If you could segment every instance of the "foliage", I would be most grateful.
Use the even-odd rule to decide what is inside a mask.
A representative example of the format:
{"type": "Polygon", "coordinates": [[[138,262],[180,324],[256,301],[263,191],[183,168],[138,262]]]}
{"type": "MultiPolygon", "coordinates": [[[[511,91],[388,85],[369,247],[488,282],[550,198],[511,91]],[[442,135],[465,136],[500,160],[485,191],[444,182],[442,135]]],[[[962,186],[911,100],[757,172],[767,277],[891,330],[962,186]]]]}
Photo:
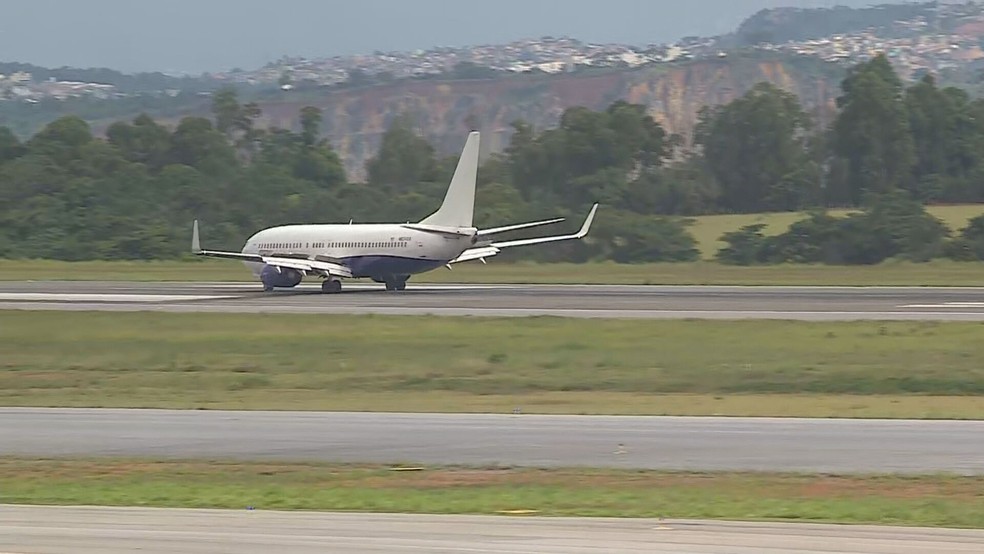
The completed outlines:
{"type": "Polygon", "coordinates": [[[912,169],[915,163],[912,136],[904,104],[902,83],[885,56],[881,55],[869,62],[852,68],[842,83],[843,95],[836,101],[841,111],[832,128],[833,150],[843,163],[844,170],[833,185],[840,194],[832,200],[859,205],[866,193],[884,193],[897,188],[907,188],[911,186],[912,169]]]}
{"type": "Polygon", "coordinates": [[[951,87],[940,89],[931,75],[927,75],[918,83],[907,90],[905,100],[915,148],[916,162],[913,171],[913,190],[922,200],[969,201],[978,201],[982,198],[984,174],[984,166],[981,153],[984,149],[984,100],[971,101],[965,91],[951,87]]]}
{"type": "Polygon", "coordinates": [[[959,237],[947,245],[947,256],[953,259],[963,261],[977,261],[984,260],[984,216],[978,216],[970,221],[959,237]]]}
{"type": "MultiPolygon", "coordinates": [[[[251,123],[259,115],[256,106],[240,105],[233,90],[216,97],[217,128],[208,118],[185,117],[174,129],[165,128],[144,114],[131,122],[118,122],[108,127],[105,140],[94,137],[87,123],[73,115],[54,121],[22,145],[0,131],[0,255],[7,257],[43,257],[71,260],[176,257],[186,249],[188,223],[196,217],[211,223],[209,239],[233,248],[258,227],[290,218],[298,203],[296,195],[309,195],[312,205],[317,205],[319,191],[346,181],[339,160],[326,142],[307,143],[302,136],[282,129],[258,134],[251,123]]],[[[309,125],[308,133],[317,131],[309,125]]]]}
{"type": "Polygon", "coordinates": [[[737,212],[774,211],[796,210],[818,199],[819,169],[809,158],[808,142],[811,122],[793,95],[767,83],[760,83],[744,96],[726,105],[701,110],[695,134],[695,144],[701,147],[708,166],[721,188],[720,202],[737,212]]]}
{"type": "Polygon", "coordinates": [[[833,217],[823,212],[813,212],[807,219],[794,223],[785,233],[767,238],[762,232],[764,225],[759,224],[742,227],[739,231],[724,234],[722,239],[728,245],[719,251],[718,260],[729,264],[748,265],[768,263],[802,263],[875,264],[894,257],[920,262],[943,256],[947,248],[946,239],[949,231],[941,221],[926,212],[924,206],[911,198],[907,193],[900,191],[874,198],[865,211],[840,218],[833,217]]]}
{"type": "MultiPolygon", "coordinates": [[[[299,130],[257,128],[260,107],[252,103],[241,104],[234,89],[224,88],[211,97],[213,118],[185,117],[171,130],[146,115],[109,125],[105,139],[95,137],[84,120],[69,115],[52,122],[22,145],[11,132],[0,129],[0,256],[53,258],[66,260],[166,258],[179,256],[186,248],[189,221],[200,218],[210,243],[222,248],[238,248],[247,236],[265,226],[295,222],[396,221],[422,218],[440,203],[457,159],[438,159],[434,147],[415,133],[409,116],[397,117],[383,137],[378,154],[367,163],[368,183],[348,183],[338,156],[321,134],[322,113],[317,107],[302,108],[296,126],[299,130]]],[[[654,208],[646,190],[666,181],[658,172],[676,144],[639,106],[618,102],[602,113],[575,107],[565,113],[561,128],[537,133],[520,123],[509,155],[490,160],[482,174],[476,223],[489,226],[556,213],[581,217],[597,199],[608,205],[599,218],[599,232],[590,243],[526,252],[553,260],[598,258],[630,262],[695,260],[698,255],[693,239],[678,220],[645,218],[654,208]]]]}

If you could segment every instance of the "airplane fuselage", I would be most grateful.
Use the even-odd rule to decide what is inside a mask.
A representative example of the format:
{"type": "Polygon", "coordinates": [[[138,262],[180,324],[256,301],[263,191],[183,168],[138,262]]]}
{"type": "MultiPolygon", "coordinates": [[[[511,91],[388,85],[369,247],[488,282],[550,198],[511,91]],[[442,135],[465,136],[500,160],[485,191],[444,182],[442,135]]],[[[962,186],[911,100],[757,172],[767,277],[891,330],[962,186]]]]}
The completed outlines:
{"type": "MultiPolygon", "coordinates": [[[[461,235],[433,233],[391,224],[325,224],[321,225],[294,225],[274,227],[263,230],[250,237],[241,251],[245,254],[272,255],[313,259],[341,263],[351,268],[352,276],[358,278],[372,278],[379,281],[421,273],[443,266],[474,245],[475,229],[464,229],[461,235]]],[[[260,276],[265,264],[256,262],[245,262],[256,276],[260,276]]]]}

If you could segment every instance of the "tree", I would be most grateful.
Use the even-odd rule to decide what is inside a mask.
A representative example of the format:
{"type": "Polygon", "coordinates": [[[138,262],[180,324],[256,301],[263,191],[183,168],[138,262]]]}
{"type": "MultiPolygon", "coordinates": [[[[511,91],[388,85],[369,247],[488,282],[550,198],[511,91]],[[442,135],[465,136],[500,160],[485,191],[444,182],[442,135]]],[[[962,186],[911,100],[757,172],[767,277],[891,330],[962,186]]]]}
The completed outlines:
{"type": "Polygon", "coordinates": [[[186,117],[180,121],[171,138],[171,159],[175,162],[194,167],[207,173],[214,174],[236,170],[236,154],[223,135],[214,128],[209,120],[197,117],[186,117]]]}
{"type": "Polygon", "coordinates": [[[834,218],[822,212],[812,213],[807,219],[794,223],[786,232],[769,238],[762,233],[764,226],[760,224],[743,227],[737,231],[724,234],[721,239],[729,245],[717,254],[721,262],[742,265],[765,263],[808,263],[875,264],[894,257],[915,261],[926,261],[944,255],[948,230],[941,222],[926,212],[924,207],[903,190],[877,196],[867,199],[869,207],[862,213],[854,213],[842,218],[834,218]]]}
{"type": "Polygon", "coordinates": [[[845,161],[843,178],[846,182],[842,188],[850,196],[849,201],[857,206],[868,192],[884,193],[897,188],[912,189],[912,169],[915,164],[915,158],[912,135],[902,95],[902,84],[887,58],[882,54],[870,61],[852,68],[842,83],[843,95],[836,101],[841,110],[833,126],[833,149],[835,154],[845,161]]]}
{"type": "Polygon", "coordinates": [[[686,222],[667,218],[657,218],[624,212],[606,214],[612,224],[606,225],[604,219],[599,220],[600,224],[593,241],[600,243],[604,257],[619,263],[683,262],[698,260],[699,254],[694,237],[686,231],[686,222]]]}
{"type": "Polygon", "coordinates": [[[241,116],[241,107],[238,100],[238,95],[235,89],[231,87],[224,87],[214,93],[212,103],[212,111],[215,122],[215,129],[224,134],[230,135],[236,127],[241,116]]]}
{"type": "Polygon", "coordinates": [[[559,205],[571,210],[580,210],[598,200],[616,201],[624,198],[628,188],[661,166],[671,154],[675,143],[647,113],[644,107],[619,101],[600,113],[581,107],[570,108],[563,113],[559,127],[537,134],[527,123],[519,121],[513,123],[514,132],[510,145],[506,150],[513,183],[528,201],[546,205],[559,205]]]}
{"type": "Polygon", "coordinates": [[[125,158],[131,162],[145,164],[153,171],[158,171],[167,164],[170,148],[170,134],[168,130],[155,122],[152,118],[145,114],[141,114],[133,120],[132,124],[121,122],[112,123],[106,133],[109,142],[118,148],[125,158]]]}
{"type": "Polygon", "coordinates": [[[49,156],[61,165],[66,165],[79,157],[80,148],[92,141],[93,137],[88,123],[76,116],[65,116],[50,123],[28,141],[27,146],[29,153],[49,156]]]}
{"type": "Polygon", "coordinates": [[[302,138],[305,145],[311,147],[315,145],[320,137],[320,128],[322,120],[322,109],[311,106],[305,106],[300,113],[300,123],[302,130],[302,138]]]}
{"type": "Polygon", "coordinates": [[[768,262],[768,241],[763,232],[766,226],[765,224],[753,224],[744,226],[735,231],[723,234],[720,240],[728,245],[718,251],[716,257],[719,262],[726,264],[749,266],[768,262]]]}
{"type": "Polygon", "coordinates": [[[408,116],[401,116],[394,121],[383,136],[378,154],[367,162],[368,183],[376,187],[381,187],[391,191],[401,192],[411,188],[417,183],[435,180],[437,171],[437,162],[434,149],[426,140],[414,134],[408,116]]]}
{"type": "Polygon", "coordinates": [[[798,209],[816,201],[819,182],[819,170],[809,157],[808,144],[812,124],[809,117],[802,109],[795,96],[768,83],[760,83],[742,97],[728,104],[714,108],[705,108],[700,112],[694,142],[701,147],[709,168],[720,185],[722,195],[720,201],[726,209],[737,212],[772,211],[786,211],[798,209]]]}
{"type": "Polygon", "coordinates": [[[922,200],[965,201],[980,201],[978,179],[984,153],[984,123],[978,120],[984,113],[976,113],[967,93],[954,87],[939,89],[934,78],[928,74],[918,83],[906,90],[905,103],[913,136],[916,160],[913,170],[914,192],[922,200]]]}
{"type": "Polygon", "coordinates": [[[215,129],[228,137],[241,152],[247,157],[251,157],[255,151],[261,133],[255,128],[255,122],[260,116],[262,112],[258,104],[253,102],[241,105],[238,100],[238,95],[235,89],[231,87],[225,87],[216,92],[213,97],[212,110],[215,121],[215,129]]]}
{"type": "Polygon", "coordinates": [[[25,148],[14,134],[9,128],[0,126],[0,164],[18,158],[25,152],[25,148]]]}
{"type": "Polygon", "coordinates": [[[962,261],[975,261],[984,260],[984,216],[978,216],[970,220],[957,239],[947,245],[947,255],[951,258],[962,261]]]}

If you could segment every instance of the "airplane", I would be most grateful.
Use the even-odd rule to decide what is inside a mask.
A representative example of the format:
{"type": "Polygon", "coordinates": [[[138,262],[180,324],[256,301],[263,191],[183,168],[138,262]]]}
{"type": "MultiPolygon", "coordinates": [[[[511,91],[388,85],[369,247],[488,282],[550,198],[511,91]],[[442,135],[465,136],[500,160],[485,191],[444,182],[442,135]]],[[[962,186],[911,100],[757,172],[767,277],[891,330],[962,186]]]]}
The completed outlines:
{"type": "Polygon", "coordinates": [[[242,260],[262,284],[265,292],[297,286],[306,275],[322,277],[322,293],[341,292],[341,279],[366,278],[385,285],[386,291],[403,291],[410,276],[459,263],[476,260],[484,261],[506,248],[584,238],[588,233],[599,205],[594,203],[578,233],[505,241],[491,240],[492,235],[562,222],[563,217],[479,230],[472,225],[479,155],[480,134],[472,131],[468,137],[442,204],[438,210],[418,223],[386,224],[325,224],[279,226],[261,230],[249,238],[240,253],[201,249],[198,221],[194,220],[191,250],[195,255],[242,260]]]}

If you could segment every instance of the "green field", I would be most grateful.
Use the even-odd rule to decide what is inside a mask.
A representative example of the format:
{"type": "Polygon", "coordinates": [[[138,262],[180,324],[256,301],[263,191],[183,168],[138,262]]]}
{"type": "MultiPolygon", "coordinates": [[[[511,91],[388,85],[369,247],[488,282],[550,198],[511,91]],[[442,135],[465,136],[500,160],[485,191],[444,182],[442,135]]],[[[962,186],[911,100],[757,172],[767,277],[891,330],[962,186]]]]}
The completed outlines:
{"type": "MultiPolygon", "coordinates": [[[[571,264],[504,263],[493,259],[486,266],[478,262],[462,264],[451,270],[441,269],[413,277],[410,286],[416,283],[477,283],[689,285],[781,285],[934,286],[984,286],[984,263],[939,261],[927,263],[889,262],[876,266],[835,266],[787,265],[748,267],[730,266],[710,262],[667,264],[623,264],[605,263],[571,264]]],[[[227,260],[199,260],[188,261],[124,262],[93,261],[89,262],[65,262],[42,260],[0,260],[0,281],[65,280],[178,281],[254,281],[250,272],[239,263],[227,260]]]]}
{"type": "Polygon", "coordinates": [[[546,516],[586,516],[700,518],[871,523],[976,528],[984,528],[984,480],[974,477],[940,476],[857,476],[726,473],[686,473],[577,469],[544,470],[489,467],[424,468],[420,471],[394,471],[388,467],[339,465],[119,460],[38,460],[0,459],[0,503],[83,505],[290,509],[374,512],[493,514],[526,509],[546,516]]]}
{"type": "Polygon", "coordinates": [[[818,323],[770,321],[640,321],[545,318],[506,319],[356,316],[42,312],[0,312],[0,405],[416,411],[508,412],[517,407],[525,412],[984,418],[984,342],[980,338],[984,324],[905,322],[818,323]]]}
{"type": "MultiPolygon", "coordinates": [[[[776,213],[704,216],[693,218],[694,223],[689,229],[698,243],[703,259],[713,259],[718,249],[726,245],[718,240],[725,233],[737,230],[743,226],[760,223],[767,225],[763,232],[770,235],[782,234],[793,223],[806,217],[806,213],[792,212],[776,213]]],[[[984,214],[984,204],[977,205],[927,206],[927,211],[944,222],[951,231],[958,232],[964,228],[970,219],[984,214]]],[[[848,214],[852,210],[831,210],[830,215],[841,216],[848,214]]]]}

